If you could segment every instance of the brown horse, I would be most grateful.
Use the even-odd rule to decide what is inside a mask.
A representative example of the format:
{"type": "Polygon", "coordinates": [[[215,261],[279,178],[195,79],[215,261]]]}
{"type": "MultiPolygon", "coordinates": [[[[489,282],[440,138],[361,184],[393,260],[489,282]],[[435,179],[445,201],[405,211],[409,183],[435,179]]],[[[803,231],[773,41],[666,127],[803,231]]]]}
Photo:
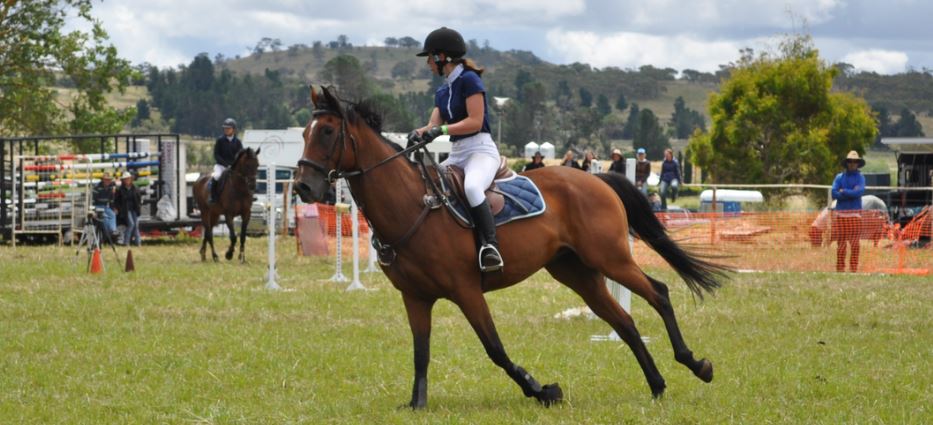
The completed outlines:
{"type": "Polygon", "coordinates": [[[320,95],[312,87],[313,117],[304,132],[304,149],[295,180],[297,193],[306,202],[322,200],[334,178],[346,177],[358,206],[363,210],[384,250],[397,254],[383,270],[403,297],[414,341],[414,382],[410,406],[419,409],[426,404],[432,306],[441,298],[455,302],[478,335],[489,357],[520,386],[524,394],[546,405],[562,400],[562,392],[558,384],[540,385],[526,370],[510,361],[496,330],[483,293],[519,283],[543,267],[554,277],[577,293],[598,316],[609,323],[630,347],[646,377],[653,396],[661,396],[666,386],[630,317],[609,294],[603,276],[608,276],[647,300],[662,317],[675,352],[675,358],[706,383],[714,377],[712,363],[704,359],[696,360],[681,336],[665,285],[643,273],[633,260],[628,241],[629,227],[673,266],[695,294],[715,289],[725,269],[692,256],[670,239],[641,193],[617,172],[595,176],[565,167],[546,167],[525,173],[541,189],[547,205],[546,212],[535,218],[513,222],[498,229],[505,266],[500,272],[484,274],[478,270],[473,232],[458,225],[450,214],[426,207],[424,200],[428,187],[417,167],[402,155],[408,152],[380,137],[380,117],[370,111],[366,103],[345,107],[326,87],[320,95]]]}
{"type": "Polygon", "coordinates": [[[208,203],[208,183],[210,175],[202,175],[195,183],[193,187],[194,196],[201,214],[201,219],[203,230],[203,237],[200,252],[202,261],[206,261],[206,245],[210,244],[212,258],[216,262],[219,258],[214,249],[213,234],[213,227],[217,225],[220,214],[224,216],[226,224],[229,230],[231,243],[225,255],[226,260],[231,260],[235,251],[237,236],[234,226],[234,217],[241,216],[240,247],[239,259],[241,263],[246,261],[245,252],[246,229],[250,220],[254,193],[256,186],[256,178],[259,165],[258,158],[261,148],[254,151],[250,147],[236,153],[234,164],[225,171],[221,181],[226,179],[217,202],[212,204],[208,203]]]}

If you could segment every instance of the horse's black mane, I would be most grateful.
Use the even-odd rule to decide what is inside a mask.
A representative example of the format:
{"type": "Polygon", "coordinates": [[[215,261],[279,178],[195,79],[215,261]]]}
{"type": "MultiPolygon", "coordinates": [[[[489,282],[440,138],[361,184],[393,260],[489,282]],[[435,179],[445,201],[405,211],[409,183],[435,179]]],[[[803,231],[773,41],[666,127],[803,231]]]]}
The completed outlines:
{"type": "Polygon", "coordinates": [[[234,162],[232,163],[237,164],[240,158],[244,155],[248,154],[251,156],[255,156],[254,152],[251,147],[247,147],[247,148],[242,149],[235,154],[234,162]]]}
{"type": "MultiPolygon", "coordinates": [[[[348,105],[346,109],[347,115],[346,117],[350,122],[355,124],[361,121],[371,128],[382,140],[398,152],[403,150],[402,146],[386,138],[382,134],[383,116],[377,111],[378,107],[374,101],[370,99],[364,99],[357,102],[342,101],[348,105]]],[[[326,103],[324,107],[335,112],[339,112],[338,110],[330,109],[334,106],[326,103]]]]}

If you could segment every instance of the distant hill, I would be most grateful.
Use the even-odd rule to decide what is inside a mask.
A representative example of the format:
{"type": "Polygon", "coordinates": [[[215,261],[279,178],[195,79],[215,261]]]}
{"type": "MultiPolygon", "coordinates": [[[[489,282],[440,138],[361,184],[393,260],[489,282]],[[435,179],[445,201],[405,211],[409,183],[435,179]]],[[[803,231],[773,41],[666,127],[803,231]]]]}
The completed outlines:
{"type": "MultiPolygon", "coordinates": [[[[707,115],[707,101],[709,94],[718,90],[718,76],[691,71],[694,75],[701,74],[704,78],[685,79],[685,71],[676,80],[677,70],[655,68],[649,65],[637,70],[623,70],[615,68],[596,69],[584,64],[558,65],[547,62],[527,51],[500,51],[487,46],[482,47],[471,41],[470,56],[489,71],[484,77],[491,96],[516,97],[515,80],[520,71],[528,72],[533,78],[544,83],[551,98],[557,93],[560,81],[566,81],[574,94],[582,87],[594,95],[605,94],[613,104],[621,93],[628,101],[653,110],[664,124],[670,119],[675,98],[683,97],[687,107],[707,115]]],[[[284,75],[308,83],[321,83],[320,75],[325,63],[339,55],[350,55],[356,57],[383,89],[393,94],[409,92],[423,92],[431,86],[431,78],[422,58],[414,56],[421,48],[355,46],[343,48],[317,47],[297,45],[277,51],[223,60],[216,65],[234,72],[261,75],[268,69],[278,71],[284,75]]],[[[933,76],[928,72],[911,72],[887,76],[864,72],[858,74],[842,63],[840,76],[835,83],[838,90],[849,91],[863,97],[872,105],[883,106],[896,113],[905,107],[914,111],[924,128],[933,131],[933,76]]]]}

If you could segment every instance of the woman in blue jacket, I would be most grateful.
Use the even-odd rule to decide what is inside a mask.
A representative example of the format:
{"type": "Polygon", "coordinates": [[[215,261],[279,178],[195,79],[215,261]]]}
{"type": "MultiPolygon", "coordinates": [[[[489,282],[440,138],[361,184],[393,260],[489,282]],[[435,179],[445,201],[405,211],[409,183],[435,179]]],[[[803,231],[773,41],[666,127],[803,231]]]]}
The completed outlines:
{"type": "Polygon", "coordinates": [[[861,199],[865,189],[865,178],[859,171],[866,163],[855,150],[849,152],[844,163],[845,171],[837,174],[833,182],[831,194],[836,203],[833,213],[832,236],[837,242],[837,255],[836,268],[837,272],[845,271],[846,246],[850,246],[850,271],[855,272],[858,268],[861,226],[861,216],[862,204],[861,199]]]}
{"type": "Polygon", "coordinates": [[[465,171],[464,189],[480,241],[479,259],[480,269],[485,272],[500,270],[504,266],[499,252],[494,219],[484,193],[494,178],[500,163],[498,148],[491,135],[487,114],[485,89],[481,77],[483,70],[471,60],[464,58],[467,48],[462,36],[455,30],[443,27],[429,33],[425,41],[423,50],[416,56],[427,56],[427,65],[434,74],[444,77],[445,81],[435,92],[435,105],[427,125],[409,133],[409,142],[421,140],[430,141],[441,135],[449,135],[453,145],[450,155],[443,165],[457,165],[465,171]]]}

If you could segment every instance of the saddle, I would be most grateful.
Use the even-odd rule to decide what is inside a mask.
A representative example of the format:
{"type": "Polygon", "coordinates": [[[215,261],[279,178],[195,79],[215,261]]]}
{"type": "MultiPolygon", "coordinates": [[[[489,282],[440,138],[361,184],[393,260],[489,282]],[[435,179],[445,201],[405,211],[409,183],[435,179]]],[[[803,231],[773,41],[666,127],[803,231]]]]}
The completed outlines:
{"type": "MultiPolygon", "coordinates": [[[[495,181],[513,176],[515,173],[508,166],[505,158],[500,158],[500,164],[492,183],[485,191],[486,199],[490,206],[493,216],[502,211],[505,205],[505,199],[503,195],[496,191],[496,186],[495,181]]],[[[454,196],[464,205],[469,205],[465,195],[464,184],[465,173],[463,169],[457,166],[451,165],[447,167],[447,177],[450,184],[450,195],[454,196]]]]}

